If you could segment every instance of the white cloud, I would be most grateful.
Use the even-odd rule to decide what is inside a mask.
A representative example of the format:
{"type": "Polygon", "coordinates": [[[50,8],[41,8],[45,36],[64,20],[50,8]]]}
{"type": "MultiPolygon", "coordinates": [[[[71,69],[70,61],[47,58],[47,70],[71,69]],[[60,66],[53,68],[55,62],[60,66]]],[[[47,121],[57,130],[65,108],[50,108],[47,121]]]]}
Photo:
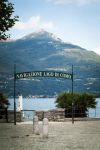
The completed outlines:
{"type": "Polygon", "coordinates": [[[95,49],[94,52],[95,52],[100,55],[100,47],[99,47],[95,49]]]}
{"type": "Polygon", "coordinates": [[[16,23],[14,27],[15,29],[22,30],[27,30],[32,28],[38,25],[38,24],[40,20],[40,16],[36,16],[35,18],[34,16],[32,17],[26,22],[20,22],[22,21],[16,22],[16,23]]]}
{"type": "Polygon", "coordinates": [[[55,29],[54,23],[51,21],[46,22],[42,21],[41,22],[40,16],[33,16],[30,18],[29,19],[27,22],[21,22],[23,21],[16,22],[15,26],[14,27],[15,29],[20,30],[28,30],[32,29],[37,30],[41,28],[48,30],[48,29],[52,30],[50,29],[55,29]]]}
{"type": "Polygon", "coordinates": [[[49,2],[53,2],[55,4],[74,4],[75,6],[75,4],[79,6],[81,6],[94,2],[100,2],[99,0],[46,0],[49,2]]]}
{"type": "Polygon", "coordinates": [[[51,21],[46,23],[41,24],[42,28],[46,29],[50,28],[48,29],[53,29],[54,27],[53,21],[52,23],[51,21]]]}

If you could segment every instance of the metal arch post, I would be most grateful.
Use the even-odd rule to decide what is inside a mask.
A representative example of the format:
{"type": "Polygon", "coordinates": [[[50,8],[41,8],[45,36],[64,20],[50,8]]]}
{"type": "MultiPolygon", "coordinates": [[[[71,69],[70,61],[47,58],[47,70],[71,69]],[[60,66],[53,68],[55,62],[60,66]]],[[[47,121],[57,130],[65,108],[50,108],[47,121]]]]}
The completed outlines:
{"type": "Polygon", "coordinates": [[[14,64],[14,125],[16,125],[16,76],[15,78],[16,72],[16,64],[14,64]]]}
{"type": "Polygon", "coordinates": [[[73,90],[73,64],[72,66],[72,124],[74,124],[74,103],[73,90]]]}

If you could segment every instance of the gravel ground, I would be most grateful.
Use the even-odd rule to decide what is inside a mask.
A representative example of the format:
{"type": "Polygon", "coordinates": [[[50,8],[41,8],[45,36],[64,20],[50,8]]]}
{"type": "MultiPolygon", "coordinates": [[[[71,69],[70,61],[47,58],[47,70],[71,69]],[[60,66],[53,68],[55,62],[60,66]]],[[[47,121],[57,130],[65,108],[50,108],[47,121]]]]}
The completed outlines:
{"type": "Polygon", "coordinates": [[[43,138],[42,135],[42,123],[40,122],[39,121],[40,135],[34,135],[33,132],[33,127],[32,123],[18,123],[16,126],[10,123],[6,124],[7,123],[0,123],[0,150],[100,150],[100,121],[77,121],[73,124],[70,122],[49,122],[49,134],[48,138],[43,138]]]}

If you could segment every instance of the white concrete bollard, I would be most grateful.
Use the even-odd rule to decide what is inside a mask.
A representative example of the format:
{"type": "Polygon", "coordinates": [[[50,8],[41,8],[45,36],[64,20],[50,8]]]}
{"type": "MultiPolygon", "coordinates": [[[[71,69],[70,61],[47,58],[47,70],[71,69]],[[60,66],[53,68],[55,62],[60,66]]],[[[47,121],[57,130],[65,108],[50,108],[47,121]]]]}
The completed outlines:
{"type": "Polygon", "coordinates": [[[48,138],[48,127],[49,125],[48,120],[49,119],[45,118],[44,117],[43,122],[42,135],[44,138],[48,138]]]}
{"type": "Polygon", "coordinates": [[[33,121],[33,133],[37,135],[39,135],[39,128],[38,117],[36,116],[34,116],[33,121]]]}

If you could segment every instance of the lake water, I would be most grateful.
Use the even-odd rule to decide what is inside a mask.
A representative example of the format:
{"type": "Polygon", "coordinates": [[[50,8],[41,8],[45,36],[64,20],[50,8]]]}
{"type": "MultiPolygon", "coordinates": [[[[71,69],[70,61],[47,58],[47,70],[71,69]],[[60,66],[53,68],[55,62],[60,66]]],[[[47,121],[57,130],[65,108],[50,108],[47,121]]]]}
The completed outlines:
{"type": "MultiPolygon", "coordinates": [[[[55,108],[55,98],[23,98],[23,109],[26,110],[46,110],[55,108]]],[[[13,109],[14,108],[13,103],[14,100],[13,99],[9,99],[11,106],[10,104],[9,109],[13,109]]],[[[18,99],[16,99],[16,107],[18,107],[18,99]]]]}
{"type": "MultiPolygon", "coordinates": [[[[23,109],[26,110],[47,110],[56,108],[55,99],[56,98],[23,98],[23,109]]],[[[97,104],[96,109],[89,109],[89,117],[93,117],[100,118],[100,98],[96,98],[97,104]]],[[[10,110],[14,109],[14,104],[13,106],[14,101],[13,99],[9,99],[10,104],[9,109],[12,109],[10,110]]],[[[18,99],[16,99],[16,109],[18,106],[18,99]]]]}

